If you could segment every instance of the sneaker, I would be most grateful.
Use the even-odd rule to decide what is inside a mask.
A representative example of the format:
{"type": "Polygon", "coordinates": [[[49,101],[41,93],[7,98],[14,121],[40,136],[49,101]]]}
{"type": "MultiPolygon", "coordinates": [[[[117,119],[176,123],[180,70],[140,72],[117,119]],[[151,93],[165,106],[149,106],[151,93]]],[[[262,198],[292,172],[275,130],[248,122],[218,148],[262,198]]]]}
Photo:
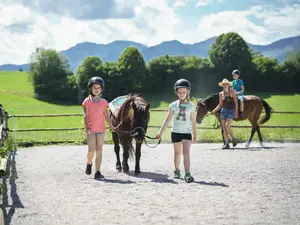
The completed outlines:
{"type": "Polygon", "coordinates": [[[237,144],[237,138],[233,138],[232,141],[233,146],[234,148],[237,144]]]}
{"type": "Polygon", "coordinates": [[[101,171],[97,171],[94,176],[96,180],[97,179],[104,178],[104,176],[99,172],[101,171]]]}
{"type": "Polygon", "coordinates": [[[175,179],[179,179],[181,176],[180,170],[178,169],[177,168],[174,172],[174,177],[175,179]]]}
{"type": "Polygon", "coordinates": [[[226,144],[221,148],[224,149],[230,149],[230,147],[228,143],[226,144]]]}
{"type": "Polygon", "coordinates": [[[194,181],[194,179],[191,175],[190,173],[186,173],[184,178],[185,182],[189,183],[194,181]]]}
{"type": "Polygon", "coordinates": [[[92,164],[87,164],[86,169],[86,174],[89,175],[91,174],[92,166],[92,164]]]}

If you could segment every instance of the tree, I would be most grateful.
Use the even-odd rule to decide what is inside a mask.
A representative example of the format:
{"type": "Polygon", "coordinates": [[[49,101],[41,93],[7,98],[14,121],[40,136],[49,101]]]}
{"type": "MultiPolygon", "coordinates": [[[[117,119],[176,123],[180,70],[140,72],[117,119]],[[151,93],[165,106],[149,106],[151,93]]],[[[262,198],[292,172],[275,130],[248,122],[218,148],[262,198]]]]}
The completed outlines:
{"type": "Polygon", "coordinates": [[[185,64],[182,68],[182,73],[186,79],[188,79],[192,84],[192,93],[196,93],[200,94],[212,92],[217,90],[218,86],[216,85],[218,81],[216,78],[216,74],[214,70],[214,68],[211,62],[206,58],[202,58],[195,56],[192,56],[185,58],[185,64]]]}
{"type": "Polygon", "coordinates": [[[241,36],[236,33],[231,32],[229,33],[220,35],[212,46],[209,52],[209,57],[211,61],[219,72],[220,75],[219,79],[224,77],[230,75],[233,69],[239,69],[244,77],[244,75],[250,76],[251,72],[251,64],[252,56],[248,46],[241,36]]]}
{"type": "Polygon", "coordinates": [[[49,101],[60,102],[76,102],[76,97],[75,99],[77,89],[76,84],[70,77],[72,73],[69,68],[68,59],[64,58],[56,51],[51,49],[46,49],[40,48],[31,56],[30,71],[30,79],[33,83],[34,89],[35,94],[37,98],[49,101]]]}
{"type": "Polygon", "coordinates": [[[89,93],[87,85],[90,78],[94,77],[95,76],[102,77],[104,80],[103,76],[104,74],[101,67],[102,66],[102,62],[100,58],[97,56],[88,56],[83,60],[82,64],[78,67],[77,71],[78,81],[79,91],[81,99],[82,99],[88,95],[89,93]]]}
{"type": "Polygon", "coordinates": [[[151,60],[150,61],[148,65],[148,69],[150,73],[149,78],[149,82],[148,80],[147,84],[150,90],[154,91],[153,90],[166,92],[173,91],[173,85],[176,81],[176,80],[180,78],[184,78],[184,75],[182,69],[186,62],[185,63],[185,58],[182,56],[170,56],[166,55],[164,56],[158,57],[151,60]]]}
{"type": "Polygon", "coordinates": [[[300,51],[298,50],[294,51],[289,54],[284,62],[283,66],[285,79],[288,87],[289,91],[300,91],[300,51]]]}
{"type": "Polygon", "coordinates": [[[107,98],[112,100],[113,99],[121,95],[124,95],[124,92],[122,90],[123,85],[121,81],[122,81],[122,75],[121,73],[117,62],[104,62],[106,63],[102,64],[102,70],[104,74],[103,77],[105,81],[106,84],[105,93],[104,93],[107,98]]]}
{"type": "Polygon", "coordinates": [[[118,60],[118,66],[122,77],[120,80],[122,86],[121,88],[124,94],[130,92],[136,91],[140,91],[144,88],[145,84],[145,80],[148,75],[148,73],[144,59],[142,55],[138,50],[136,47],[129,47],[123,51],[118,60]]]}
{"type": "Polygon", "coordinates": [[[261,55],[257,56],[253,59],[254,68],[254,72],[252,75],[253,80],[256,80],[255,87],[255,91],[272,91],[276,90],[276,91],[284,89],[284,82],[282,74],[282,67],[278,64],[278,60],[277,59],[265,57],[261,55]]]}

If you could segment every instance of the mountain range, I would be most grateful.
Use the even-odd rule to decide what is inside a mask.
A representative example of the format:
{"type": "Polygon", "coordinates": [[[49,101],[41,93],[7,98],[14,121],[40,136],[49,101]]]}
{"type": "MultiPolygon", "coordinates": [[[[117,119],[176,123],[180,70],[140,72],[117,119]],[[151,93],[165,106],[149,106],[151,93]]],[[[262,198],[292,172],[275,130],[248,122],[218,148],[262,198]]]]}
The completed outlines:
{"type": "MultiPolygon", "coordinates": [[[[121,53],[129,46],[135,46],[142,54],[146,62],[148,62],[153,58],[168,54],[170,56],[189,56],[193,55],[205,58],[208,57],[208,52],[211,46],[215,41],[217,37],[213,37],[204,41],[192,44],[184,44],[176,40],[169,41],[165,41],[157,45],[149,47],[140,43],[129,41],[115,41],[108,44],[99,44],[88,42],[82,42],[66,50],[60,52],[61,55],[67,56],[72,70],[76,69],[87,56],[99,56],[103,62],[108,61],[108,62],[117,61],[121,53]]],[[[268,57],[277,58],[279,62],[283,62],[287,54],[295,49],[300,49],[300,36],[296,36],[279,40],[267,45],[255,45],[247,43],[252,50],[259,52],[268,57]]],[[[27,71],[29,70],[29,64],[16,65],[14,64],[5,64],[0,66],[0,70],[16,71],[20,69],[27,71]]]]}

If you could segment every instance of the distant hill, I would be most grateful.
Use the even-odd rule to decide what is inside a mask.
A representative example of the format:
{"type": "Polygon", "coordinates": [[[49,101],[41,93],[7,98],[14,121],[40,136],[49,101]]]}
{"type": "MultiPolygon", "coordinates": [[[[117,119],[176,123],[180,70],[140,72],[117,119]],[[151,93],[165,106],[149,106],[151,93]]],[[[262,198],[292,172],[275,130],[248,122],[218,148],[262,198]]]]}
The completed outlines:
{"type": "MultiPolygon", "coordinates": [[[[213,37],[204,41],[193,44],[184,44],[176,40],[166,41],[154,46],[148,47],[142,44],[130,41],[115,41],[108,44],[99,44],[88,42],[80,43],[66,50],[59,52],[63,55],[68,57],[71,68],[73,70],[88,56],[99,56],[102,61],[117,61],[121,53],[129,46],[134,46],[142,53],[145,60],[147,62],[152,59],[167,54],[171,56],[189,56],[193,55],[205,58],[208,57],[208,52],[211,46],[215,41],[217,37],[213,37]]],[[[261,53],[266,56],[276,58],[281,62],[284,60],[287,53],[292,51],[297,48],[300,49],[300,36],[282,39],[274,42],[268,45],[254,45],[247,43],[250,48],[261,53]]],[[[21,68],[26,71],[29,69],[28,64],[16,65],[10,64],[0,65],[0,70],[18,70],[21,68]]]]}

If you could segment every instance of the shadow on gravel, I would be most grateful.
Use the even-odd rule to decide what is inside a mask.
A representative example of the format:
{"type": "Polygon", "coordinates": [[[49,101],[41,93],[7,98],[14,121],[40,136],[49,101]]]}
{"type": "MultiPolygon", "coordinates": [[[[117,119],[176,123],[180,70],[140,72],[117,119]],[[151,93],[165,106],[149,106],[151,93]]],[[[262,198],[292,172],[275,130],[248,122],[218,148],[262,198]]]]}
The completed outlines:
{"type": "Polygon", "coordinates": [[[127,173],[127,175],[138,178],[147,179],[151,180],[151,182],[162,183],[168,183],[177,184],[177,182],[172,179],[168,179],[169,175],[165,174],[162,174],[150,172],[142,172],[136,176],[134,172],[130,172],[132,173],[127,173]]]}
{"type": "Polygon", "coordinates": [[[229,187],[229,186],[223,183],[213,182],[198,181],[194,181],[193,183],[201,184],[201,185],[216,186],[225,187],[229,187]]]}
{"type": "Polygon", "coordinates": [[[232,147],[229,149],[221,149],[221,145],[220,148],[212,148],[207,150],[213,150],[228,151],[240,150],[245,151],[259,151],[275,149],[275,150],[277,149],[281,149],[285,147],[248,147],[250,148],[242,147],[232,147]]]}
{"type": "Polygon", "coordinates": [[[131,184],[136,183],[136,182],[128,180],[123,180],[113,179],[106,178],[102,179],[97,179],[95,180],[100,181],[108,183],[124,184],[131,184]]]}
{"type": "Polygon", "coordinates": [[[11,151],[7,158],[7,166],[6,175],[3,179],[3,190],[2,203],[1,207],[3,211],[5,223],[5,225],[10,225],[13,216],[16,208],[24,208],[24,207],[21,201],[17,192],[17,186],[15,182],[15,180],[19,178],[18,177],[16,167],[16,163],[15,159],[16,151],[11,151]],[[7,180],[9,177],[9,183],[11,187],[10,198],[11,196],[12,205],[9,205],[8,202],[7,184],[7,180]]]}

